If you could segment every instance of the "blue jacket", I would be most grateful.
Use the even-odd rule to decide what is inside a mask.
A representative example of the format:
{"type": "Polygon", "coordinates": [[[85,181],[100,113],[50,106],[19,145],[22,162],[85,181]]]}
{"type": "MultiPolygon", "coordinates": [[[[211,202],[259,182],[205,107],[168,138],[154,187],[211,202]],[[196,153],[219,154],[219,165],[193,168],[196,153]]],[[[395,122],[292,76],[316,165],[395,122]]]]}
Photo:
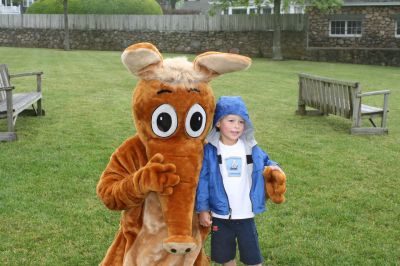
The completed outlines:
{"type": "Polygon", "coordinates": [[[209,211],[222,215],[226,215],[230,214],[230,209],[228,198],[223,183],[222,176],[220,170],[220,157],[218,145],[219,139],[219,131],[216,130],[215,125],[221,118],[229,114],[233,114],[240,115],[245,121],[245,130],[241,137],[245,144],[247,160],[247,171],[252,180],[252,184],[250,192],[250,199],[252,203],[253,212],[257,214],[265,211],[265,190],[263,172],[265,166],[274,165],[278,164],[268,158],[270,157],[255,143],[253,131],[253,127],[249,118],[246,106],[240,97],[229,97],[225,96],[220,98],[217,104],[215,116],[213,122],[214,126],[207,138],[208,142],[204,148],[204,155],[202,168],[200,174],[199,182],[196,195],[196,212],[209,211]]]}

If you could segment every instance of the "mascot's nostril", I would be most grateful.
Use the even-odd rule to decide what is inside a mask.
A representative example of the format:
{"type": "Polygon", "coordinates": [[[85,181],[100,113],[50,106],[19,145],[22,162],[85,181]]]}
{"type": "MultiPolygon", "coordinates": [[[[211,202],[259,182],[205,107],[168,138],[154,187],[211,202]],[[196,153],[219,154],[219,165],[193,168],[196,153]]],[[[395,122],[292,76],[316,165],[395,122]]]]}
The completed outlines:
{"type": "Polygon", "coordinates": [[[187,253],[191,252],[191,248],[188,248],[184,251],[187,253]]]}
{"type": "Polygon", "coordinates": [[[176,253],[178,251],[175,249],[171,249],[171,251],[170,249],[171,253],[176,253]]]}

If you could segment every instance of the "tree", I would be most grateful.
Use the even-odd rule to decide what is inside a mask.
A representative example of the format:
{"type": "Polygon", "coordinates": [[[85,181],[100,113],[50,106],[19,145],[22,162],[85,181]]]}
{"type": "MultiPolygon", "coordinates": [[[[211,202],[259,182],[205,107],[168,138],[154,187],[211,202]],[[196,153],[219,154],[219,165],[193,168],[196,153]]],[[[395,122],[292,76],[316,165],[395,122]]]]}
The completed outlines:
{"type": "Polygon", "coordinates": [[[281,0],[274,0],[274,26],[273,37],[272,58],[274,60],[283,60],[283,58],[281,50],[281,0]]]}
{"type": "MultiPolygon", "coordinates": [[[[285,0],[273,0],[274,8],[274,26],[273,37],[272,60],[282,60],[283,58],[281,50],[281,10],[282,6],[285,8],[289,7],[290,4],[304,4],[306,1],[311,4],[316,6],[319,10],[325,11],[339,6],[342,4],[342,0],[285,0]]],[[[269,1],[256,0],[252,1],[248,0],[219,0],[214,2],[213,7],[210,12],[215,14],[216,9],[225,9],[229,6],[249,6],[251,1],[255,5],[259,7],[265,2],[269,1]]]]}
{"type": "MultiPolygon", "coordinates": [[[[113,15],[122,14],[130,15],[135,14],[162,15],[162,9],[156,0],[68,0],[68,14],[115,14],[113,15]]],[[[64,14],[63,5],[63,0],[40,0],[31,5],[27,10],[27,13],[32,14],[64,14]]]]}
{"type": "Polygon", "coordinates": [[[64,40],[64,50],[69,51],[70,49],[69,31],[68,18],[68,0],[63,0],[64,19],[64,29],[65,33],[64,40]]]}
{"type": "Polygon", "coordinates": [[[169,0],[169,1],[171,8],[171,9],[175,9],[176,7],[176,3],[180,0],[169,0]]]}

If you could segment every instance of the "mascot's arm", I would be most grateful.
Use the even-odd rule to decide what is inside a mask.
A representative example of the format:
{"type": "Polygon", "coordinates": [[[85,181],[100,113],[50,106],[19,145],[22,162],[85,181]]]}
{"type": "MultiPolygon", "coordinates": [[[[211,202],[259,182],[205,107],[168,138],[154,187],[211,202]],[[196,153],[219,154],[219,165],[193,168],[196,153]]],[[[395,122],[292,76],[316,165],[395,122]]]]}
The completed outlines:
{"type": "Polygon", "coordinates": [[[172,193],[172,186],[176,185],[179,181],[179,177],[174,174],[176,170],[175,166],[171,164],[163,164],[163,155],[157,154],[148,162],[145,149],[138,136],[134,136],[123,143],[112,155],[110,161],[103,173],[97,186],[97,193],[107,207],[114,210],[123,210],[134,206],[141,205],[146,194],[151,191],[155,191],[164,194],[168,194],[172,193]]]}
{"type": "Polygon", "coordinates": [[[285,197],[284,194],[286,191],[286,176],[284,172],[277,166],[268,166],[264,169],[263,174],[265,178],[265,188],[267,195],[267,197],[271,199],[274,203],[281,203],[285,201],[285,197]]]}

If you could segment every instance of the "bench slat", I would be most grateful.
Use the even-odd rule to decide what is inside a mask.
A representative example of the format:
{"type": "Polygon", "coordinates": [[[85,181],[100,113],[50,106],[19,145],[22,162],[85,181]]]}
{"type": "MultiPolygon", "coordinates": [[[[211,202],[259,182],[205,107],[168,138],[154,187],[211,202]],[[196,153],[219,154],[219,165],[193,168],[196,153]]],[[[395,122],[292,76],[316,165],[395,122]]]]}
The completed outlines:
{"type": "Polygon", "coordinates": [[[339,96],[338,91],[337,85],[334,85],[334,89],[331,91],[333,110],[332,110],[335,115],[341,115],[341,104],[339,96]]]}
{"type": "Polygon", "coordinates": [[[371,106],[363,104],[361,106],[361,114],[363,115],[367,115],[378,114],[383,112],[383,109],[381,108],[371,106]]]}
{"type": "Polygon", "coordinates": [[[346,118],[350,118],[352,113],[352,110],[350,104],[351,99],[350,101],[351,90],[352,88],[348,86],[346,86],[342,84],[340,87],[341,87],[343,104],[342,112],[342,116],[346,118]]]}
{"type": "Polygon", "coordinates": [[[345,116],[346,102],[345,95],[345,91],[342,85],[338,85],[338,92],[340,104],[340,116],[344,117],[345,116]]]}

